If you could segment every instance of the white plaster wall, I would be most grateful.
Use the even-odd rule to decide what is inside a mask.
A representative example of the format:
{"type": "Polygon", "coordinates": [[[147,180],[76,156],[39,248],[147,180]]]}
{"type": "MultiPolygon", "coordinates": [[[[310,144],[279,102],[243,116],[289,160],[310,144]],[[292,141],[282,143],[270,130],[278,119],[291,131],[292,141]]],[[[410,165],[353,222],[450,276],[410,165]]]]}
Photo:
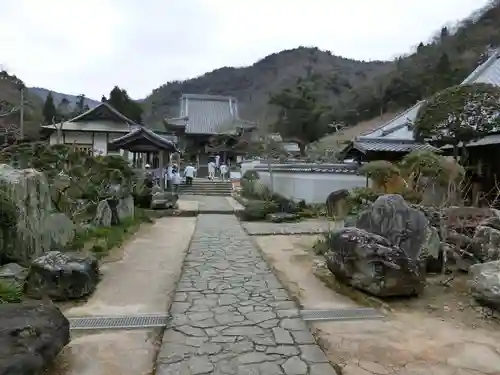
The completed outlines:
{"type": "Polygon", "coordinates": [[[105,133],[95,133],[94,138],[94,144],[93,148],[95,156],[96,155],[107,155],[107,134],[105,133]]]}
{"type": "MultiPolygon", "coordinates": [[[[326,199],[331,192],[342,189],[352,190],[353,188],[367,187],[367,178],[359,175],[342,173],[308,173],[300,172],[296,173],[284,172],[273,172],[274,188],[275,192],[291,199],[302,200],[310,204],[325,203],[326,199]]],[[[260,181],[266,186],[271,187],[270,172],[262,171],[258,171],[260,177],[260,181]]]]}

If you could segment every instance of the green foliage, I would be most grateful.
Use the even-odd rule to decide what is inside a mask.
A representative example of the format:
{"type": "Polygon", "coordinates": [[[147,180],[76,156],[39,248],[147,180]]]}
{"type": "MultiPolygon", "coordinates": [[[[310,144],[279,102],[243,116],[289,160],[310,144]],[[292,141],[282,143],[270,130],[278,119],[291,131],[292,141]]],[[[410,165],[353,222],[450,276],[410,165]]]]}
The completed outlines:
{"type": "Polygon", "coordinates": [[[10,199],[8,194],[3,187],[0,190],[0,229],[7,230],[11,229],[16,226],[17,220],[17,207],[15,203],[10,199]]]}
{"type": "Polygon", "coordinates": [[[305,147],[309,144],[318,140],[327,133],[328,129],[326,120],[324,116],[326,109],[319,104],[319,100],[310,86],[299,82],[295,87],[285,89],[271,97],[269,103],[278,107],[279,112],[275,130],[282,136],[284,140],[291,140],[298,143],[302,155],[305,155],[305,147]]]}
{"type": "Polygon", "coordinates": [[[119,194],[124,197],[133,190],[133,180],[134,172],[124,158],[112,155],[102,156],[91,156],[75,149],[69,145],[50,145],[40,142],[33,143],[22,143],[5,148],[0,155],[0,162],[10,164],[18,168],[32,168],[44,172],[52,189],[51,193],[53,202],[57,210],[66,213],[72,218],[79,213],[73,210],[78,199],[85,199],[95,203],[103,199],[115,197],[119,194]],[[112,187],[120,185],[120,189],[117,191],[112,187]]]}
{"type": "Polygon", "coordinates": [[[389,161],[381,160],[365,163],[360,169],[359,172],[364,175],[370,178],[380,186],[384,186],[389,180],[395,176],[400,175],[400,171],[398,167],[389,161]]]}
{"type": "Polygon", "coordinates": [[[73,251],[90,250],[96,257],[100,258],[107,255],[109,251],[123,244],[123,242],[138,230],[141,223],[152,222],[141,209],[136,208],[134,217],[123,220],[117,225],[109,227],[89,228],[81,232],[76,234],[74,239],[67,247],[68,250],[73,251]]]}
{"type": "Polygon", "coordinates": [[[12,283],[4,282],[0,282],[0,304],[7,303],[17,303],[22,301],[23,293],[22,286],[12,283]]]}
{"type": "Polygon", "coordinates": [[[137,123],[142,123],[142,118],[143,110],[140,104],[130,98],[125,89],[121,89],[116,85],[111,91],[109,97],[106,101],[108,104],[128,118],[137,123]]]}
{"type": "Polygon", "coordinates": [[[429,141],[438,143],[456,145],[476,139],[500,128],[500,119],[497,114],[500,106],[500,89],[496,86],[485,84],[474,84],[470,85],[454,86],[437,93],[426,102],[419,111],[415,124],[415,130],[416,138],[423,141],[429,141]]]}
{"type": "Polygon", "coordinates": [[[465,174],[465,169],[457,163],[433,152],[423,151],[415,151],[406,155],[400,163],[400,167],[409,180],[417,181],[421,177],[427,177],[432,179],[437,182],[445,185],[450,182],[459,182],[465,174]]]}
{"type": "Polygon", "coordinates": [[[49,92],[45,100],[45,102],[43,108],[43,115],[44,123],[47,124],[52,124],[56,119],[57,113],[56,108],[52,94],[52,92],[49,92]]]}

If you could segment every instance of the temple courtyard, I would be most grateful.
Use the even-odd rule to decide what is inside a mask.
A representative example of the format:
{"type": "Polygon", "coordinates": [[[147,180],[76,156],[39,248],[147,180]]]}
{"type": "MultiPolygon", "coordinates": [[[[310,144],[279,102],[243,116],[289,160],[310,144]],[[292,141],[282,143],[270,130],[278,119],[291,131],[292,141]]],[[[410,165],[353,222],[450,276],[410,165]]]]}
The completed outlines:
{"type": "Polygon", "coordinates": [[[74,331],[70,342],[47,373],[53,375],[152,375],[195,374],[376,375],[394,374],[423,375],[461,375],[500,374],[499,333],[487,325],[473,327],[419,312],[391,312],[378,305],[385,319],[340,321],[305,321],[301,312],[315,310],[352,310],[360,307],[359,302],[328,287],[313,272],[316,260],[309,250],[316,237],[313,232],[328,230],[327,224],[313,221],[285,224],[259,223],[240,223],[235,214],[238,204],[228,197],[184,196],[180,204],[197,205],[198,217],[165,217],[143,226],[135,236],[112,254],[102,264],[103,278],[94,294],[85,302],[78,305],[62,306],[66,317],[171,313],[167,327],[126,330],[74,331]]]}

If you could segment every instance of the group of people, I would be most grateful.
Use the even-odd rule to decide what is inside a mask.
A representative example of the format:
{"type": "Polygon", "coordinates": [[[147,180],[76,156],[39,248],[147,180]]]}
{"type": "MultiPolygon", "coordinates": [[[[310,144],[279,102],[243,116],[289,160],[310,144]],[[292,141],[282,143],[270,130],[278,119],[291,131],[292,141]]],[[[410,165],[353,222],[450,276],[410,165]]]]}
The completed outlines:
{"type": "MultiPolygon", "coordinates": [[[[184,169],[182,175],[179,167],[175,164],[171,164],[164,170],[163,177],[165,180],[167,189],[178,193],[178,191],[184,176],[186,185],[192,185],[197,172],[196,168],[190,163],[184,169]]],[[[216,178],[216,173],[219,172],[222,181],[226,181],[229,177],[229,167],[224,163],[219,162],[221,157],[217,156],[208,162],[208,179],[213,180],[216,178]]],[[[150,165],[146,164],[146,169],[150,170],[150,165]]],[[[151,184],[154,178],[151,174],[151,184]]],[[[158,182],[158,175],[156,178],[158,182]]]]}
{"type": "MultiPolygon", "coordinates": [[[[175,192],[177,192],[182,181],[181,173],[179,169],[176,164],[168,166],[165,171],[165,177],[167,189],[171,189],[175,192]]],[[[188,164],[184,169],[183,174],[185,178],[186,185],[192,185],[193,180],[196,174],[196,168],[192,164],[188,164]]]]}
{"type": "Polygon", "coordinates": [[[228,179],[229,167],[225,164],[220,162],[220,156],[218,155],[216,156],[215,156],[214,160],[210,160],[208,163],[208,179],[213,180],[215,179],[216,173],[218,170],[220,173],[220,177],[222,181],[224,181],[228,179]]]}

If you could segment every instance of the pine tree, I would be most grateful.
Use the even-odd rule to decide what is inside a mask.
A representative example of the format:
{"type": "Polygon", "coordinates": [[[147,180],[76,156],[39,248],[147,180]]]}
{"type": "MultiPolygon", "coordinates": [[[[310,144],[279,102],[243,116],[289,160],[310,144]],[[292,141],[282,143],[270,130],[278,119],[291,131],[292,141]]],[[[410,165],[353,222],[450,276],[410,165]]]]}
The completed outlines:
{"type": "Polygon", "coordinates": [[[125,116],[138,123],[142,123],[142,116],[143,110],[141,106],[136,102],[129,97],[127,91],[115,86],[111,91],[108,98],[107,103],[117,110],[125,116]]]}
{"type": "Polygon", "coordinates": [[[55,106],[53,97],[51,92],[49,92],[46,98],[43,109],[43,119],[45,124],[52,124],[55,119],[57,115],[56,107],[55,106]]]}

